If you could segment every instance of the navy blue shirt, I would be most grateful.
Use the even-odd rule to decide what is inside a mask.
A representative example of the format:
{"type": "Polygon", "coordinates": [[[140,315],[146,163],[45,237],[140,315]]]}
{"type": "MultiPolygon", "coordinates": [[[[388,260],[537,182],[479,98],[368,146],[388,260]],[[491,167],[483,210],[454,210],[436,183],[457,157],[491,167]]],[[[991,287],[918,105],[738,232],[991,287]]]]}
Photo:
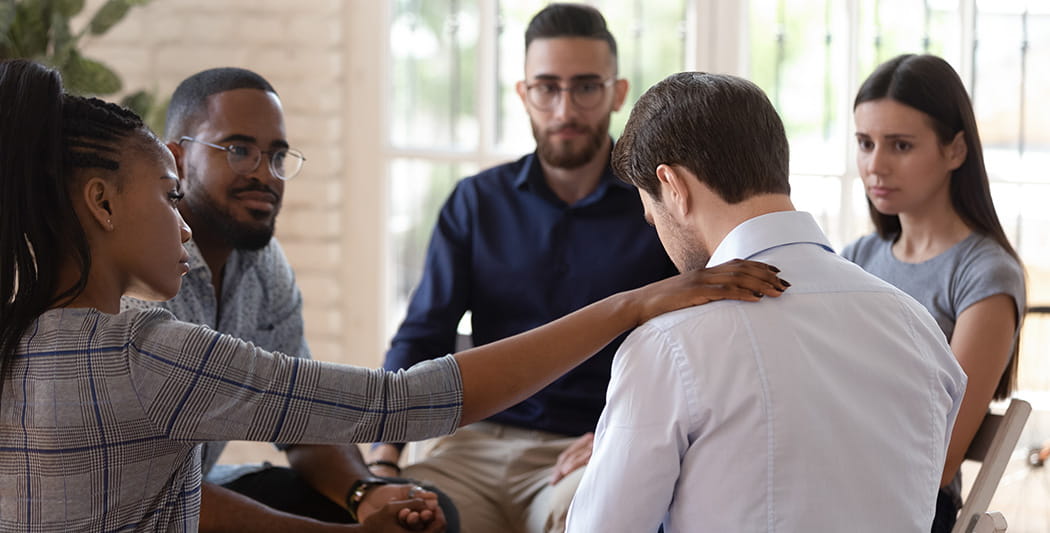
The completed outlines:
{"type": "MultiPolygon", "coordinates": [[[[453,352],[457,325],[466,310],[472,311],[473,345],[481,345],[540,326],[614,293],[632,289],[677,273],[653,229],[645,221],[637,189],[617,179],[608,164],[595,191],[571,206],[559,199],[546,183],[541,166],[534,153],[511,163],[501,165],[460,181],[441,210],[428,249],[423,277],[411,300],[406,317],[392,341],[383,366],[389,370],[407,368],[423,360],[453,352]]],[[[489,421],[568,435],[579,435],[593,430],[603,409],[613,356],[624,337],[619,338],[593,357],[525,401],[491,417],[489,421]]]]}

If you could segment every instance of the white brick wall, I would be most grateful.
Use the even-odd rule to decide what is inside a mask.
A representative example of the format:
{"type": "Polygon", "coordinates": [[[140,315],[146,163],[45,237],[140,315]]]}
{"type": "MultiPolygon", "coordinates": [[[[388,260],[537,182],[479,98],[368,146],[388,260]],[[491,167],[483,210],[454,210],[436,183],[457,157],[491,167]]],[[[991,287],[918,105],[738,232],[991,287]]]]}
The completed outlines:
{"type": "MultiPolygon", "coordinates": [[[[135,9],[105,36],[84,38],[84,54],[107,63],[121,75],[126,90],[153,89],[163,101],[183,78],[203,69],[220,66],[237,66],[254,70],[270,80],[282,98],[290,143],[305,152],[308,160],[304,173],[288,184],[277,231],[304,291],[307,338],[317,359],[378,366],[386,339],[381,338],[381,278],[380,271],[383,189],[377,181],[376,163],[361,160],[377,153],[375,148],[376,114],[379,82],[372,54],[383,45],[375,42],[382,11],[372,0],[225,0],[157,0],[135,9]],[[350,124],[373,131],[363,145],[351,131],[350,124]],[[363,117],[356,116],[358,108],[369,110],[363,117]],[[354,171],[367,178],[354,179],[354,171]]],[[[88,0],[84,14],[94,13],[104,0],[88,0]]],[[[73,26],[81,27],[87,20],[83,15],[73,26]]]]}

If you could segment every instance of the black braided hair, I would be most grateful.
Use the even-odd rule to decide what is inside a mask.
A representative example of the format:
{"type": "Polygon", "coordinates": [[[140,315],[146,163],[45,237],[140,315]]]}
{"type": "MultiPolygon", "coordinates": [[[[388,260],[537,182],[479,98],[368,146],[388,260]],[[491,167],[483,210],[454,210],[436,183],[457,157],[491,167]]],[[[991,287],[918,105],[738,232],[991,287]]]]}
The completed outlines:
{"type": "Polygon", "coordinates": [[[153,137],[139,117],[127,109],[95,98],[87,98],[65,94],[58,71],[27,60],[0,61],[0,251],[0,376],[6,368],[5,362],[14,355],[21,339],[38,316],[50,308],[67,304],[81,294],[86,287],[91,265],[89,245],[74,209],[71,195],[80,169],[98,169],[114,180],[120,167],[120,145],[136,132],[153,137]],[[79,271],[79,278],[72,287],[59,287],[59,267],[70,260],[79,271]]]}
{"type": "Polygon", "coordinates": [[[66,154],[70,168],[99,168],[116,172],[119,168],[119,162],[111,158],[118,154],[114,144],[130,132],[143,127],[143,122],[135,113],[118,105],[95,98],[86,98],[65,94],[63,110],[63,135],[67,142],[66,154]]]}

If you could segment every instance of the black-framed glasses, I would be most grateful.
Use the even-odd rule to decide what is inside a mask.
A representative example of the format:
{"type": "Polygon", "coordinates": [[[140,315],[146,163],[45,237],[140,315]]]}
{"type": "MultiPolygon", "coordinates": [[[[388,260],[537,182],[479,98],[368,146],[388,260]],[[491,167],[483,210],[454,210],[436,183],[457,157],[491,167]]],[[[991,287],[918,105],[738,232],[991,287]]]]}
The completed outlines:
{"type": "Polygon", "coordinates": [[[560,101],[562,92],[568,92],[572,102],[576,107],[586,110],[592,109],[601,103],[605,95],[606,89],[615,82],[615,77],[603,80],[575,82],[564,88],[554,81],[542,81],[526,86],[528,100],[535,108],[545,111],[553,109],[560,101]]]}
{"type": "Polygon", "coordinates": [[[239,174],[249,174],[257,169],[262,159],[262,154],[269,154],[268,163],[270,170],[275,177],[284,180],[292,179],[300,172],[306,159],[302,153],[295,149],[285,148],[263,151],[253,144],[240,142],[233,142],[225,146],[211,143],[187,136],[182,136],[179,142],[187,141],[196,143],[227,152],[227,163],[233,171],[239,174]]]}

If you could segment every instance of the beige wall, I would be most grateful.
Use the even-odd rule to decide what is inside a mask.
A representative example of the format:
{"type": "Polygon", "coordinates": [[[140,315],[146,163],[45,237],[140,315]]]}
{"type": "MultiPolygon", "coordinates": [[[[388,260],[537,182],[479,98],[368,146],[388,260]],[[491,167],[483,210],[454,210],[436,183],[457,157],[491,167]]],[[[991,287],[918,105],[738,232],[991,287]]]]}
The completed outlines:
{"type": "MultiPolygon", "coordinates": [[[[382,150],[379,112],[381,56],[384,2],[369,0],[223,0],[155,0],[134,10],[107,34],[84,42],[85,54],[109,64],[122,76],[126,90],[155,89],[165,100],[181,79],[200,70],[220,66],[237,66],[252,69],[267,78],[276,88],[284,104],[290,143],[304,152],[308,160],[302,174],[288,184],[277,233],[296,272],[304,295],[307,338],[317,359],[378,366],[386,342],[381,331],[383,188],[382,169],[376,155],[382,150]]],[[[92,13],[103,1],[90,0],[84,13],[92,13]]]]}

